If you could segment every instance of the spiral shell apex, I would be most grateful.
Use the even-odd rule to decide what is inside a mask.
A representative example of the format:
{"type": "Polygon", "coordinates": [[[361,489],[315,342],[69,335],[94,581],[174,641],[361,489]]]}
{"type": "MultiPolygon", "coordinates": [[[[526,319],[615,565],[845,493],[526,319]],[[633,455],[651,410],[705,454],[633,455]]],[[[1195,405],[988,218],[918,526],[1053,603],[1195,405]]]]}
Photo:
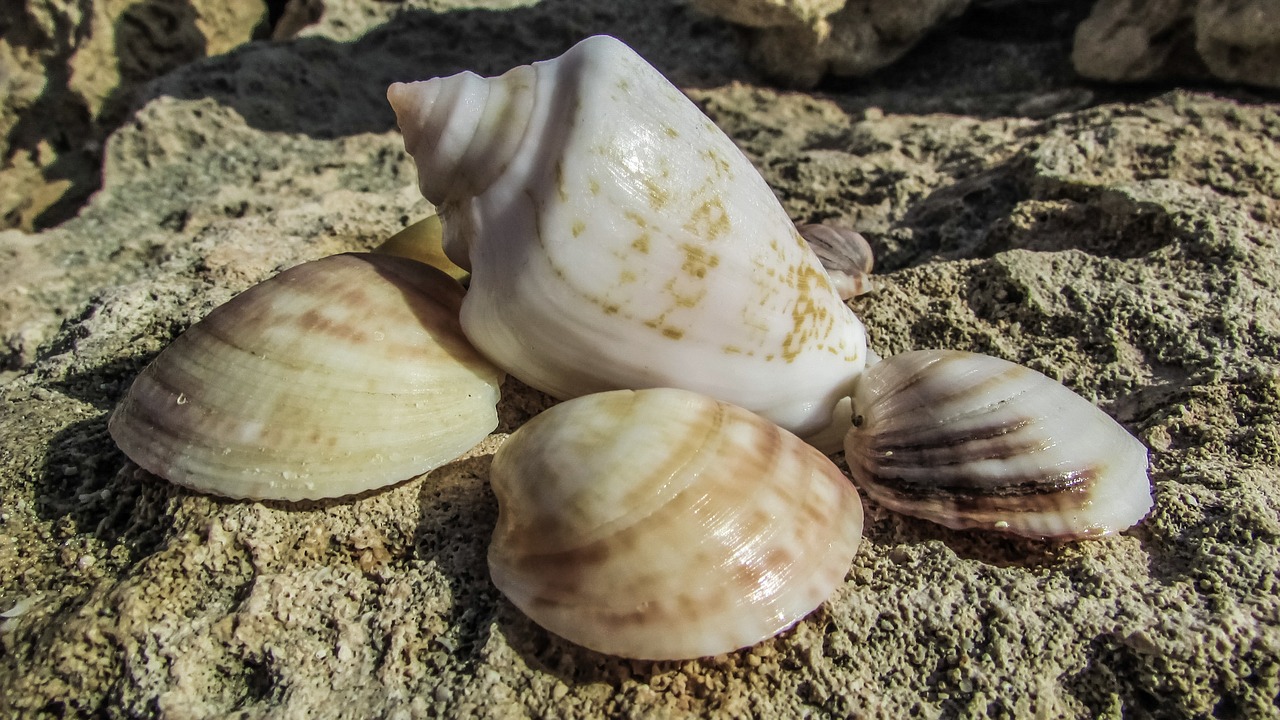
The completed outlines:
{"type": "Polygon", "coordinates": [[[655,389],[594,394],[555,406],[513,433],[494,458],[490,479],[499,503],[499,517],[488,556],[494,584],[536,623],[569,640],[600,652],[641,659],[683,659],[722,653],[753,644],[788,628],[818,606],[843,580],[861,538],[862,510],[857,491],[826,457],[791,434],[741,408],[683,390],[655,389]]]}
{"type": "Polygon", "coordinates": [[[1035,538],[1075,538],[1107,535],[1133,526],[1151,510],[1153,499],[1147,473],[1147,449],[1109,416],[1059,383],[1031,369],[990,356],[955,351],[925,350],[894,355],[868,368],[852,397],[856,423],[845,438],[846,459],[853,477],[871,499],[887,508],[958,529],[984,528],[1035,538]]]}
{"type": "Polygon", "coordinates": [[[560,57],[485,79],[469,73],[390,87],[388,95],[419,171],[420,188],[444,218],[446,253],[473,274],[462,310],[462,328],[477,348],[512,375],[560,399],[620,388],[681,387],[745,407],[803,435],[825,428],[865,361],[865,330],[834,290],[826,272],[749,160],[691,101],[620,41],[604,36],[585,39],[560,57]]]}
{"type": "Polygon", "coordinates": [[[497,427],[496,405],[502,374],[469,345],[456,322],[463,289],[443,273],[415,261],[384,255],[354,254],[334,256],[297,266],[240,294],[181,335],[141,373],[109,420],[109,432],[123,451],[144,469],[192,489],[237,498],[300,500],[348,495],[408,479],[459,457],[497,427]]]}

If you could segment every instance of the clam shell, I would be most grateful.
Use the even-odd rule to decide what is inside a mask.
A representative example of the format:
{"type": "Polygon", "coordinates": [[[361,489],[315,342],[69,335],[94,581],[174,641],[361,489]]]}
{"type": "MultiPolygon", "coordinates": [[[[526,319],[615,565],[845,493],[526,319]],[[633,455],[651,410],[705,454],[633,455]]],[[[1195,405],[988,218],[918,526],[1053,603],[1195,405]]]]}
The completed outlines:
{"type": "Polygon", "coordinates": [[[878,505],[958,529],[983,528],[1030,537],[1091,537],[1114,533],[1138,523],[1150,510],[1153,502],[1147,472],[1147,448],[1110,417],[1059,383],[1031,369],[990,356],[955,351],[923,350],[892,356],[868,368],[853,395],[854,426],[845,438],[846,459],[854,480],[878,505]]]}
{"type": "Polygon", "coordinates": [[[458,457],[494,429],[501,372],[481,357],[463,337],[456,317],[464,293],[459,285],[441,272],[411,260],[384,255],[350,253],[299,265],[242,293],[182,334],[141,373],[109,420],[109,432],[124,452],[142,468],[195,490],[239,498],[298,500],[342,496],[405,480],[458,457]]]}
{"type": "Polygon", "coordinates": [[[865,330],[834,290],[824,269],[748,159],[691,101],[620,41],[604,36],[586,39],[557,59],[516,68],[494,79],[468,73],[389,87],[388,96],[418,168],[421,191],[438,208],[444,221],[446,253],[473,274],[462,312],[463,331],[487,357],[529,385],[562,399],[610,389],[679,386],[746,407],[802,435],[827,426],[837,401],[848,395],[865,359],[865,330]]]}
{"type": "Polygon", "coordinates": [[[678,659],[712,655],[748,646],[788,628],[818,606],[842,582],[862,535],[862,507],[855,488],[825,456],[793,435],[743,409],[683,390],[656,389],[593,394],[551,408],[515,432],[494,457],[490,478],[501,509],[488,556],[493,583],[538,625],[598,652],[643,659],[678,659]]]}

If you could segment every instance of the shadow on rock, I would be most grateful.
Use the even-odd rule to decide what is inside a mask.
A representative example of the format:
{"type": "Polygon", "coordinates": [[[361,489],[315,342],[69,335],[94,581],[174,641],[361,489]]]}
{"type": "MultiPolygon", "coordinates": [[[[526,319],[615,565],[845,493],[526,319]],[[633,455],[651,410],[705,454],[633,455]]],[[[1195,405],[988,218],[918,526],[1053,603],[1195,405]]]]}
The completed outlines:
{"type": "Polygon", "coordinates": [[[431,560],[448,581],[451,592],[451,612],[447,628],[436,641],[448,649],[450,655],[468,669],[474,668],[482,661],[500,596],[489,580],[486,557],[488,544],[497,518],[497,504],[486,478],[493,458],[491,454],[453,462],[436,472],[440,482],[424,482],[419,496],[420,516],[415,532],[414,551],[416,556],[431,560]]]}
{"type": "MultiPolygon", "coordinates": [[[[508,643],[531,669],[553,675],[571,688],[605,683],[616,691],[629,679],[646,686],[654,677],[678,671],[689,661],[669,660],[660,661],[636,660],[603,654],[575,644],[538,626],[507,600],[502,597],[497,619],[498,625],[508,643]]],[[[715,664],[716,658],[703,658],[696,661],[704,664],[715,664]]],[[[750,647],[725,654],[751,653],[750,647]]]]}
{"type": "Polygon", "coordinates": [[[251,127],[270,132],[300,133],[321,139],[394,130],[396,120],[384,95],[391,82],[418,80],[470,70],[483,75],[499,74],[515,66],[555,57],[578,41],[593,34],[611,34],[623,39],[680,86],[716,85],[751,76],[734,41],[734,30],[718,22],[696,16],[678,2],[618,4],[601,0],[547,0],[533,6],[502,11],[466,10],[439,13],[421,10],[406,11],[354,41],[344,43],[321,38],[304,38],[282,43],[257,43],[189,66],[152,85],[151,96],[165,95],[185,99],[211,98],[236,110],[251,127]],[[707,36],[722,36],[723,42],[707,43],[707,36]]]}
{"type": "Polygon", "coordinates": [[[1276,708],[1275,681],[1277,664],[1274,653],[1256,645],[1250,648],[1236,646],[1228,639],[1198,647],[1178,647],[1171,653],[1166,645],[1168,638],[1153,638],[1149,632],[1123,628],[1096,636],[1086,646],[1086,661],[1080,671],[1063,678],[1065,689],[1087,708],[1089,717],[1188,717],[1243,718],[1272,717],[1276,708]],[[1170,682],[1171,673],[1178,681],[1170,682]]]}
{"type": "Polygon", "coordinates": [[[1087,15],[1093,0],[1050,0],[1043,2],[997,0],[974,4],[964,14],[937,27],[899,60],[865,77],[828,77],[819,88],[847,95],[837,101],[855,113],[874,105],[889,113],[920,114],[943,112],[985,118],[1005,116],[1042,117],[1095,104],[1108,89],[1091,87],[1078,79],[1071,65],[1072,32],[1078,21],[1087,15]]]}
{"type": "Polygon", "coordinates": [[[126,545],[133,559],[150,555],[163,542],[169,523],[163,511],[172,495],[179,491],[176,487],[137,468],[117,449],[107,433],[106,415],[73,423],[55,434],[48,444],[46,459],[35,495],[38,513],[49,521],[62,524],[64,532],[89,534],[106,543],[126,545]]]}
{"type": "Polygon", "coordinates": [[[991,257],[1014,248],[1047,253],[1074,249],[1096,257],[1126,260],[1146,257],[1182,239],[1165,212],[1154,206],[1140,204],[1107,189],[1059,182],[1038,176],[1033,158],[1023,154],[934,191],[912,206],[900,224],[912,230],[910,244],[888,247],[877,259],[878,267],[888,271],[920,263],[929,258],[948,260],[991,257]]]}
{"type": "Polygon", "coordinates": [[[121,399],[137,375],[155,359],[159,351],[136,356],[117,358],[82,373],[69,373],[62,379],[51,381],[47,385],[69,396],[91,405],[96,409],[104,411],[111,411],[121,399]]]}
{"type": "Polygon", "coordinates": [[[497,408],[499,421],[495,433],[511,433],[537,415],[560,402],[554,398],[525,384],[516,378],[508,375],[501,386],[501,395],[497,408]]]}
{"type": "Polygon", "coordinates": [[[864,501],[868,508],[864,533],[864,542],[886,548],[892,560],[913,565],[918,560],[913,556],[920,548],[945,547],[947,552],[961,559],[995,567],[1015,567],[1033,569],[1060,569],[1069,565],[1076,552],[1071,541],[1038,540],[1006,534],[976,530],[954,530],[926,520],[901,515],[886,509],[879,509],[871,503],[864,501]]]}

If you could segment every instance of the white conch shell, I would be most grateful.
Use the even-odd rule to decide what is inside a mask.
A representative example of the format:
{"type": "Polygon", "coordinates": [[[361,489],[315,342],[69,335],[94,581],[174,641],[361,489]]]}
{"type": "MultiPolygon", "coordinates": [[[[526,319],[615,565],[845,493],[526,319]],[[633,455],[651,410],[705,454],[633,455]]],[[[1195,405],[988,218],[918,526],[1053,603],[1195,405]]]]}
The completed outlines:
{"type": "Polygon", "coordinates": [[[110,435],[132,460],[151,472],[193,489],[236,498],[299,500],[343,496],[405,480],[458,457],[494,430],[501,372],[479,355],[463,337],[457,320],[463,289],[444,273],[414,261],[385,255],[352,254],[334,256],[297,266],[250,289],[215,310],[175,340],[137,378],[109,420],[110,435]]]}
{"type": "Polygon", "coordinates": [[[461,313],[464,332],[484,354],[517,378],[560,399],[610,389],[672,386],[697,391],[754,410],[795,432],[809,434],[827,425],[837,401],[847,396],[866,356],[864,328],[835,292],[825,271],[747,158],[696,106],[624,44],[610,37],[592,37],[555,59],[516,68],[494,79],[467,73],[389,88],[388,95],[418,169],[422,193],[437,206],[445,223],[445,252],[473,275],[461,313]]]}
{"type": "Polygon", "coordinates": [[[499,516],[488,558],[494,584],[534,621],[566,639],[603,653],[642,659],[683,659],[722,653],[753,644],[786,629],[813,610],[842,582],[862,535],[862,505],[856,490],[827,457],[789,433],[741,408],[683,390],[653,389],[592,394],[551,408],[514,432],[494,457],[490,479],[499,503],[499,516]]]}
{"type": "Polygon", "coordinates": [[[1109,416],[1059,383],[1031,369],[990,356],[953,351],[927,350],[897,354],[867,368],[853,396],[854,426],[845,439],[846,460],[854,479],[873,500],[888,508],[958,529],[985,528],[1031,537],[1079,538],[1110,534],[1133,526],[1149,513],[1153,502],[1147,471],[1147,449],[1109,416]]]}

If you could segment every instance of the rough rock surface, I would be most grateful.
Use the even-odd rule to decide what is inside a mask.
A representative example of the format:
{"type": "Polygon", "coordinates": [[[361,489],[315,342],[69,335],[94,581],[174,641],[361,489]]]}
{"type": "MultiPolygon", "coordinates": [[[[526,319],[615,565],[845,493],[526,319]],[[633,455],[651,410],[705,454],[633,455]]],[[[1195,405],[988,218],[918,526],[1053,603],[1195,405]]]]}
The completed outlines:
{"type": "Polygon", "coordinates": [[[755,29],[752,53],[754,62],[773,77],[798,87],[812,87],[827,73],[844,76],[865,75],[897,60],[940,22],[959,15],[971,0],[858,0],[830,1],[798,0],[752,0],[745,2],[730,0],[693,0],[698,9],[755,29]]]}
{"type": "Polygon", "coordinates": [[[49,226],[69,217],[97,186],[104,137],[124,120],[138,88],[145,82],[200,57],[222,53],[251,39],[255,29],[267,22],[265,0],[184,0],[180,2],[124,0],[9,0],[0,10],[0,227],[30,229],[49,226]]]}
{"type": "Polygon", "coordinates": [[[149,100],[107,141],[102,189],[77,217],[35,236],[0,234],[4,323],[29,339],[0,378],[0,716],[496,717],[831,716],[906,717],[1277,717],[1280,705],[1280,104],[1247,92],[1167,90],[1104,97],[1072,83],[1068,40],[954,28],[856,87],[821,95],[772,90],[742,64],[733,31],[674,2],[548,1],[507,11],[356,4],[295,41],[253,44],[179,69],[147,87],[149,100]],[[868,505],[867,537],[836,596],[790,631],[748,650],[685,663],[626,662],[576,648],[531,624],[489,585],[484,556],[497,508],[484,478],[494,448],[548,399],[508,382],[499,431],[463,459],[379,493],[304,505],[227,501],[182,490],[135,469],[106,437],[106,415],[141,367],[181,330],[238,291],[289,265],[337,251],[368,248],[428,212],[382,94],[387,82],[470,69],[486,73],[557,54],[584,34],[618,34],[679,83],[743,146],[797,220],[841,219],[863,231],[879,252],[879,293],[853,301],[880,353],[941,346],[993,353],[1043,370],[1095,401],[1151,447],[1156,509],[1143,524],[1112,539],[1057,545],[945,530],[868,505]]]}
{"type": "Polygon", "coordinates": [[[759,28],[767,28],[818,22],[839,11],[846,5],[846,0],[695,0],[693,4],[698,9],[712,14],[734,23],[759,28]]]}
{"type": "Polygon", "coordinates": [[[1280,4],[1271,0],[1099,0],[1089,17],[1077,29],[1073,57],[1077,70],[1085,76],[1110,81],[1185,79],[1215,77],[1223,80],[1280,88],[1280,4]]]}

